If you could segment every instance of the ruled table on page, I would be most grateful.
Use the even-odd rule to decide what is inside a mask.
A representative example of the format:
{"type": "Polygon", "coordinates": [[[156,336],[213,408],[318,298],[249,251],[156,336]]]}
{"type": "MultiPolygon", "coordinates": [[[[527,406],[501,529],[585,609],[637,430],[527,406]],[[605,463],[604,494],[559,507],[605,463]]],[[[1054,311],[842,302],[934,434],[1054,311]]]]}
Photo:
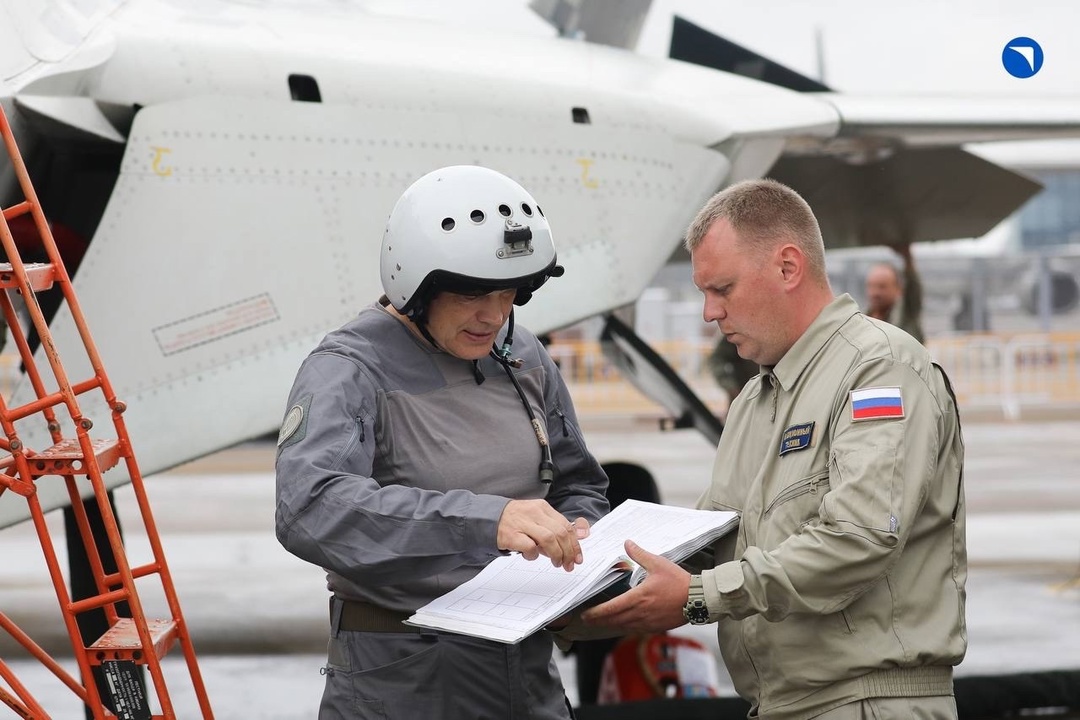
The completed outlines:
{"type": "Polygon", "coordinates": [[[625,556],[624,541],[630,538],[648,551],[673,557],[684,557],[702,544],[702,537],[715,536],[736,517],[733,513],[711,512],[628,500],[595,524],[588,538],[581,541],[584,562],[569,572],[554,566],[543,556],[532,562],[517,554],[496,559],[471,580],[420,609],[409,621],[417,624],[498,639],[523,637],[573,608],[623,575],[631,564],[625,556]]]}

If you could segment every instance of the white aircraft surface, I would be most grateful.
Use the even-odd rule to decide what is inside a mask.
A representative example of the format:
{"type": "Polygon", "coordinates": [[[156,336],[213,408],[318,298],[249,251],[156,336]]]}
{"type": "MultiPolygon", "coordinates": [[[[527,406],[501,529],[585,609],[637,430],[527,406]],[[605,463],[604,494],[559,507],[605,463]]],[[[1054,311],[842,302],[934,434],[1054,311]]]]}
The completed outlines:
{"type": "MultiPolygon", "coordinates": [[[[379,296],[378,255],[385,218],[403,188],[438,166],[475,162],[517,178],[545,206],[566,274],[520,311],[520,321],[540,334],[632,303],[678,247],[683,230],[707,196],[736,181],[771,174],[800,190],[816,209],[831,247],[980,236],[1039,189],[1037,183],[961,150],[963,142],[1080,136],[1080,97],[1028,97],[1020,104],[1006,98],[849,96],[816,86],[804,92],[682,61],[644,56],[614,45],[632,47],[649,3],[536,2],[561,30],[519,32],[507,17],[532,10],[472,2],[469,10],[492,9],[484,25],[404,16],[400,4],[337,0],[265,3],[235,0],[0,0],[0,95],[54,231],[72,239],[75,288],[113,386],[129,408],[125,418],[144,475],[277,430],[294,372],[319,338],[379,296]]],[[[50,324],[71,379],[93,375],[75,347],[73,322],[63,307],[50,324]]],[[[0,527],[25,519],[25,502],[9,493],[0,496],[0,527]]],[[[66,502],[62,485],[41,480],[38,492],[45,510],[66,502]]],[[[707,54],[715,47],[684,24],[678,44],[707,54]]],[[[49,445],[45,427],[26,427],[21,433],[27,448],[49,445]]],[[[8,200],[13,184],[10,168],[0,163],[0,193],[8,200]]],[[[8,404],[27,402],[33,390],[23,382],[8,404]]],[[[91,419],[108,415],[102,402],[82,407],[91,419]]],[[[104,476],[114,486],[126,480],[119,468],[104,476]]]]}

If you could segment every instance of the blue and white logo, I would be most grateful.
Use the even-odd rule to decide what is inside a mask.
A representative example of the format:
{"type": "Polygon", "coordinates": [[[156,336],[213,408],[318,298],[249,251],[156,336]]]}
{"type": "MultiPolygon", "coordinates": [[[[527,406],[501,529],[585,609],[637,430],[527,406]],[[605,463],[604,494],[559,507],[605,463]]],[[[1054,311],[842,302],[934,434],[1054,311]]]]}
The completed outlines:
{"type": "Polygon", "coordinates": [[[1042,68],[1044,56],[1041,46],[1033,39],[1026,37],[1016,37],[1008,42],[1005,46],[1002,53],[1002,63],[1006,71],[1012,76],[1023,79],[1032,77],[1042,68]]]}

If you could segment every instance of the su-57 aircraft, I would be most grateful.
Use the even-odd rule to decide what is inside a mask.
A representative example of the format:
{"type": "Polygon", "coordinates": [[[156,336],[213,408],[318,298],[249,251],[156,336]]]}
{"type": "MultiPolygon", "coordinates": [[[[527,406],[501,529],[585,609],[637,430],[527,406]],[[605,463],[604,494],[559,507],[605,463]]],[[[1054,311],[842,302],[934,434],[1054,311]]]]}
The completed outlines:
{"type": "MultiPolygon", "coordinates": [[[[840,94],[676,17],[668,59],[633,52],[650,0],[534,0],[531,7],[494,0],[460,0],[485,22],[446,21],[451,4],[428,5],[422,18],[408,16],[411,3],[365,0],[0,0],[0,96],[116,395],[128,406],[123,418],[145,475],[278,430],[294,373],[318,339],[380,296],[379,251],[387,215],[405,187],[434,168],[455,164],[483,164],[515,178],[537,198],[551,221],[564,274],[520,310],[519,321],[540,334],[600,315],[616,363],[683,423],[718,438],[720,423],[654,352],[612,313],[633,302],[678,250],[685,227],[708,196],[736,181],[769,175],[791,185],[813,205],[830,249],[982,236],[1040,189],[1036,182],[964,150],[965,143],[1080,136],[1080,101],[1027,94],[1020,103],[1000,98],[855,96],[840,94]]],[[[79,346],[69,307],[58,302],[49,326],[70,378],[94,376],[79,346]]],[[[13,492],[0,493],[0,528],[26,520],[27,504],[13,492]]],[[[14,171],[0,155],[0,206],[20,202],[14,171]]],[[[34,260],[36,235],[16,218],[9,226],[24,260],[34,260]]],[[[36,485],[42,509],[60,508],[70,500],[62,484],[36,485]]],[[[46,427],[19,427],[24,448],[50,446],[46,427]]],[[[10,408],[31,401],[35,392],[25,377],[4,400],[10,408]]],[[[81,401],[84,415],[103,422],[111,410],[94,399],[81,401]]],[[[128,480],[119,466],[103,476],[112,487],[128,480]]]]}
{"type": "MultiPolygon", "coordinates": [[[[1,0],[0,94],[113,385],[129,408],[125,416],[144,474],[152,473],[278,429],[295,369],[321,336],[379,296],[378,255],[385,219],[401,190],[430,169],[451,164],[482,164],[514,177],[539,199],[552,223],[565,275],[520,311],[520,321],[540,334],[632,303],[678,247],[686,225],[707,197],[730,183],[769,174],[797,188],[816,209],[830,247],[980,236],[1039,189],[1037,183],[960,149],[964,142],[1080,135],[1080,103],[1059,99],[1004,100],[849,97],[755,57],[683,20],[676,20],[670,60],[630,52],[650,3],[536,2],[534,10],[554,24],[548,37],[380,14],[384,3],[338,0],[266,3],[235,0],[1,0]]],[[[662,388],[671,371],[641,361],[632,363],[640,377],[707,432],[719,432],[694,398],[662,388]]],[[[65,306],[49,323],[61,352],[76,330],[65,306]]],[[[0,495],[0,527],[25,518],[25,503],[0,495]]],[[[648,347],[622,327],[622,347],[647,360],[648,347]]],[[[66,494],[45,487],[40,496],[45,509],[66,503],[66,494]]],[[[0,195],[12,195],[13,172],[0,165],[0,195]]],[[[43,428],[25,433],[27,446],[48,446],[43,428]]],[[[9,402],[25,402],[33,391],[23,382],[9,402]]],[[[71,376],[93,375],[73,357],[71,376]]],[[[105,477],[115,485],[125,480],[119,468],[105,477]]],[[[104,417],[107,408],[90,405],[84,413],[104,417]]]]}

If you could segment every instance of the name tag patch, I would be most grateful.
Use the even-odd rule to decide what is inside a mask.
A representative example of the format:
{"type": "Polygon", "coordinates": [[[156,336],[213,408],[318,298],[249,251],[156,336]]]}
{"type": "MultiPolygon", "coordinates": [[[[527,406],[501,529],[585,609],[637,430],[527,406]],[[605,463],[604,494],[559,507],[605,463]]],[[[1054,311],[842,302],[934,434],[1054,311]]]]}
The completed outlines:
{"type": "Polygon", "coordinates": [[[782,456],[786,453],[805,449],[811,446],[815,421],[791,426],[784,431],[781,441],[778,455],[782,456]]]}
{"type": "Polygon", "coordinates": [[[904,409],[900,387],[880,387],[855,390],[850,392],[852,415],[852,421],[898,418],[904,418],[904,409]]]}

